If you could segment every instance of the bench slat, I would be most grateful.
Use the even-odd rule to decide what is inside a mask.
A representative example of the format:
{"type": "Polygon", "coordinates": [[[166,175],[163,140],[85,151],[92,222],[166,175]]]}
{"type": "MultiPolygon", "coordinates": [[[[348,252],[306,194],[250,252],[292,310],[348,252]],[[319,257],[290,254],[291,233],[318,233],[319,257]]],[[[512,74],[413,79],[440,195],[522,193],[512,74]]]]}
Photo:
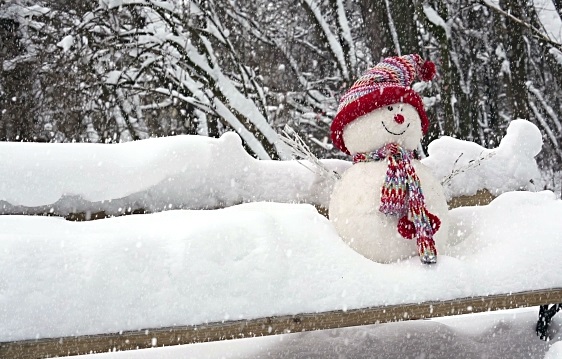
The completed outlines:
{"type": "Polygon", "coordinates": [[[348,310],[261,318],[249,320],[218,322],[203,325],[156,328],[105,334],[6,342],[0,343],[0,358],[31,359],[117,351],[215,341],[318,330],[339,328],[390,322],[421,319],[542,305],[562,302],[562,288],[456,299],[444,301],[425,302],[417,304],[395,305],[348,310]]]}

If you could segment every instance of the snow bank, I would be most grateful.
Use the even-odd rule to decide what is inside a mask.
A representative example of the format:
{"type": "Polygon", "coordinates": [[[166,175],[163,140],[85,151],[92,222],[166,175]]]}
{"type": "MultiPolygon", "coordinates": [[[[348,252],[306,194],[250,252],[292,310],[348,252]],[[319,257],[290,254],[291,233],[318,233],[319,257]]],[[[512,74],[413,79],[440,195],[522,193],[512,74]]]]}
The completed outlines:
{"type": "Polygon", "coordinates": [[[452,211],[452,231],[461,242],[452,248],[440,248],[439,264],[432,266],[421,265],[418,258],[387,265],[370,262],[346,246],[337,235],[330,222],[309,205],[269,203],[251,203],[213,211],[171,211],[147,215],[135,215],[89,222],[71,222],[51,217],[0,216],[0,341],[133,330],[142,328],[194,324],[225,320],[365,307],[378,305],[409,303],[555,287],[562,287],[562,277],[549,274],[562,272],[562,203],[550,192],[513,192],[501,195],[488,206],[459,208],[452,211]]]}
{"type": "MultiPolygon", "coordinates": [[[[197,136],[178,136],[115,144],[88,144],[0,143],[0,156],[3,166],[0,176],[0,211],[4,214],[23,214],[50,213],[63,216],[70,213],[104,211],[110,216],[141,208],[149,212],[155,212],[172,209],[213,209],[247,202],[270,201],[289,203],[308,203],[327,207],[333,183],[302,166],[308,162],[256,160],[247,154],[237,134],[227,133],[219,139],[197,136]]],[[[540,177],[534,157],[541,149],[540,131],[528,121],[518,120],[511,123],[498,149],[488,150],[476,144],[447,137],[436,140],[429,147],[429,157],[422,161],[433,170],[437,178],[444,178],[456,171],[461,171],[444,186],[448,197],[473,194],[485,187],[495,194],[518,189],[535,189],[528,180],[540,177]],[[476,166],[462,172],[473,160],[490,155],[476,166]]],[[[328,168],[341,173],[350,166],[350,162],[339,160],[321,160],[328,168]]]]}
{"type": "Polygon", "coordinates": [[[529,190],[535,190],[535,183],[540,177],[540,173],[534,157],[539,153],[542,147],[542,136],[538,128],[533,124],[525,120],[515,120],[510,123],[505,136],[496,149],[487,149],[475,143],[444,136],[430,143],[428,150],[428,157],[422,160],[424,164],[431,168],[436,177],[444,179],[444,185],[445,193],[449,199],[455,196],[472,195],[481,189],[488,189],[492,194],[497,195],[505,192],[522,189],[529,190]]]}
{"type": "Polygon", "coordinates": [[[544,358],[545,359],[562,359],[562,342],[555,342],[550,348],[546,354],[544,358]]]}
{"type": "MultiPolygon", "coordinates": [[[[3,163],[3,169],[0,173],[0,208],[3,213],[50,213],[64,215],[71,212],[104,211],[109,214],[123,213],[129,208],[143,208],[151,212],[177,208],[198,209],[208,209],[255,201],[303,202],[327,206],[331,187],[323,184],[321,179],[296,161],[259,161],[248,155],[243,148],[239,137],[233,133],[227,133],[219,139],[197,136],[179,136],[116,144],[83,144],[0,143],[0,157],[3,163]]],[[[344,161],[324,160],[327,166],[336,170],[348,164],[344,161]]]]}

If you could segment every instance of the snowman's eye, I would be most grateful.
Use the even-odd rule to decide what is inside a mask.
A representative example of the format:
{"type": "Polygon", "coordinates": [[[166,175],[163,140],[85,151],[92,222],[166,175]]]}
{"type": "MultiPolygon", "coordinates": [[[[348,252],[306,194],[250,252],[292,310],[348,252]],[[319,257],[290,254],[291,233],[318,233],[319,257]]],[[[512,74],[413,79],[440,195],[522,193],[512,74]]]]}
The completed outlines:
{"type": "Polygon", "coordinates": [[[393,107],[391,106],[389,106],[387,107],[389,111],[392,111],[393,109],[393,107]]]}

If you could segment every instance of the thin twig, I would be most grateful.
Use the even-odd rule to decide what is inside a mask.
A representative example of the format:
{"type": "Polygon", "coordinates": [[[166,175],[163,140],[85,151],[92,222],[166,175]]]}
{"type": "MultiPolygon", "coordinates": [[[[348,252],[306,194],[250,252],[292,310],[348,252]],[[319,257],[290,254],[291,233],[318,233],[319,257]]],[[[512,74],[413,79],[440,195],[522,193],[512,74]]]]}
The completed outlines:
{"type": "Polygon", "coordinates": [[[298,161],[303,166],[314,173],[318,176],[330,179],[335,182],[340,179],[341,176],[336,172],[329,169],[313,154],[309,147],[293,128],[286,124],[280,137],[281,141],[288,145],[294,157],[298,159],[307,160],[312,166],[312,168],[298,161]]]}
{"type": "Polygon", "coordinates": [[[463,173],[473,169],[479,166],[481,162],[490,158],[497,154],[495,152],[491,152],[485,155],[482,155],[483,151],[482,151],[477,159],[471,160],[468,163],[468,164],[457,169],[455,168],[460,158],[464,155],[461,153],[454,163],[453,166],[452,172],[441,181],[442,187],[450,183],[454,177],[461,173],[463,173]]]}

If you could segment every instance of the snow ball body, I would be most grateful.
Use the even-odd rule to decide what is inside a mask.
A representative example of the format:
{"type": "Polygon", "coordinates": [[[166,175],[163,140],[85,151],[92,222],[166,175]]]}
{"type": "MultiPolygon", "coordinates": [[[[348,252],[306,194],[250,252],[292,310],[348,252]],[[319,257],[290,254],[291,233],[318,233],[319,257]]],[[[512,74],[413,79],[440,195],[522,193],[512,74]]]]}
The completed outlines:
{"type": "MultiPolygon", "coordinates": [[[[348,245],[363,256],[376,262],[387,263],[417,255],[416,239],[408,240],[400,235],[397,230],[398,217],[385,214],[379,211],[381,200],[381,189],[385,180],[387,168],[387,161],[356,163],[346,171],[335,186],[330,199],[329,216],[339,234],[348,245]]],[[[351,154],[372,152],[389,143],[396,143],[408,150],[416,149],[423,135],[419,115],[415,108],[408,104],[399,103],[391,106],[380,108],[358,118],[346,126],[343,131],[344,142],[351,154]],[[400,123],[394,119],[397,114],[402,115],[400,123]]],[[[427,209],[441,219],[441,227],[434,235],[435,244],[438,251],[446,245],[449,222],[447,202],[441,184],[419,160],[413,160],[412,163],[419,178],[424,195],[427,209]]]]}

